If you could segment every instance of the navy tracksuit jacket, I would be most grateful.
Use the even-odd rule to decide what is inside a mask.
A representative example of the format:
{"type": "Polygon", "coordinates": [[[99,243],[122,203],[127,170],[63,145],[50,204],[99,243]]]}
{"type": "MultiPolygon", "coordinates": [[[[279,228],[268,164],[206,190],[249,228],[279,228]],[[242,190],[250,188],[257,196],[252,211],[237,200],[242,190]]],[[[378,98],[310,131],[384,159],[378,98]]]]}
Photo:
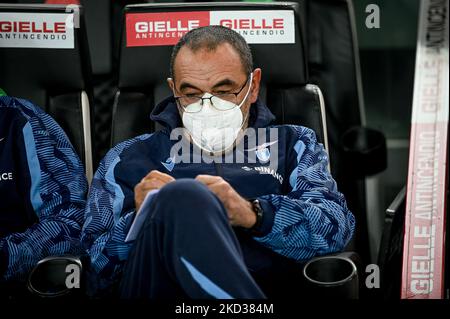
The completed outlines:
{"type": "MultiPolygon", "coordinates": [[[[259,144],[257,148],[247,145],[233,150],[242,149],[246,163],[220,163],[208,161],[197,163],[174,162],[170,149],[179,141],[170,139],[171,130],[182,126],[174,99],[170,97],[157,105],[150,118],[165,127],[157,132],[136,137],[119,144],[109,151],[101,163],[94,177],[88,200],[85,223],[82,233],[82,241],[91,259],[91,283],[94,291],[101,291],[120,281],[126,271],[136,271],[133,266],[125,265],[132,247],[143,246],[139,241],[147,241],[147,248],[163,239],[152,233],[148,241],[142,233],[138,243],[128,243],[124,241],[135,216],[134,186],[152,170],[158,170],[179,179],[191,179],[200,174],[220,175],[243,197],[249,199],[259,198],[264,211],[264,216],[260,236],[251,239],[254,244],[293,260],[302,261],[312,257],[342,250],[351,238],[354,231],[354,219],[328,170],[328,157],[312,130],[299,126],[269,126],[275,117],[261,101],[253,104],[250,110],[249,127],[263,129],[257,133],[269,144],[259,144]],[[277,153],[278,164],[275,170],[268,168],[265,156],[277,153]],[[269,141],[270,129],[277,129],[277,141],[269,141]],[[257,158],[255,163],[249,162],[248,158],[257,158]]],[[[252,291],[247,294],[233,293],[216,284],[224,279],[205,276],[208,270],[199,271],[199,265],[192,261],[197,257],[183,255],[183,242],[174,237],[168,242],[179,242],[181,246],[175,248],[174,256],[163,256],[158,266],[148,262],[154,269],[140,269],[141,273],[150,272],[165,262],[176,263],[176,269],[186,268],[193,279],[202,278],[216,288],[202,295],[198,287],[204,288],[204,283],[198,282],[195,292],[185,285],[181,284],[187,296],[240,297],[251,296],[252,291]]],[[[177,211],[187,219],[197,207],[197,203],[184,199],[179,189],[174,189],[171,197],[165,190],[151,209],[177,211]],[[164,205],[162,198],[169,204],[164,205]]],[[[209,202],[205,209],[220,211],[214,221],[222,225],[218,231],[229,234],[222,222],[224,209],[199,188],[197,193],[203,194],[201,202],[209,202]]],[[[179,227],[180,235],[193,241],[189,245],[197,245],[194,232],[187,236],[184,229],[179,227]]],[[[157,233],[164,229],[168,232],[174,229],[149,224],[147,228],[157,233]]],[[[239,256],[238,249],[231,238],[230,244],[239,256]]],[[[192,249],[191,254],[203,254],[199,249],[192,249]]],[[[175,227],[176,222],[171,219],[167,223],[175,227]]],[[[173,271],[167,278],[178,277],[173,271]]],[[[227,266],[211,260],[218,267],[227,266]]],[[[154,246],[152,254],[159,255],[153,251],[163,246],[154,246]]],[[[191,144],[191,151],[196,152],[191,144]]]]}

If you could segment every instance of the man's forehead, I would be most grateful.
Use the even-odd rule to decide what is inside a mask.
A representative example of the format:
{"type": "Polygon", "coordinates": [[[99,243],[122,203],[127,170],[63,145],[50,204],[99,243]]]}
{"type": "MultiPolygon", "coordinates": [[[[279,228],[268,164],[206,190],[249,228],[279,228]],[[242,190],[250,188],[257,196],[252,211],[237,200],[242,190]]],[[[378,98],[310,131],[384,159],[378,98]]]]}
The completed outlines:
{"type": "Polygon", "coordinates": [[[185,56],[189,55],[199,57],[197,56],[210,55],[220,55],[224,52],[234,58],[239,60],[239,54],[237,51],[230,43],[224,42],[214,46],[206,44],[193,48],[188,45],[185,45],[180,48],[177,58],[181,56],[185,56]]]}
{"type": "Polygon", "coordinates": [[[228,43],[223,43],[212,49],[205,47],[201,47],[195,50],[192,49],[187,46],[183,46],[178,53],[174,65],[174,72],[176,76],[200,73],[215,73],[230,72],[234,74],[238,74],[245,71],[238,52],[228,43]]]}

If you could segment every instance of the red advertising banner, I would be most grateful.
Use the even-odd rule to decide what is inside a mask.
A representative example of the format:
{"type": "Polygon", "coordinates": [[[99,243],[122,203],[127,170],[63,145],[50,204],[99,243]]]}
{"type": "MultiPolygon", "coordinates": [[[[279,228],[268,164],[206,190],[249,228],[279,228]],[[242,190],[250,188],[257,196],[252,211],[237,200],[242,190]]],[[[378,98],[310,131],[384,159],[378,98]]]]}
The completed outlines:
{"type": "Polygon", "coordinates": [[[52,4],[69,5],[73,4],[76,5],[80,5],[80,0],[46,0],[45,3],[48,4],[52,4]]]}
{"type": "Polygon", "coordinates": [[[126,15],[126,25],[127,47],[142,46],[175,45],[182,36],[189,31],[195,28],[209,25],[210,21],[210,13],[207,11],[202,11],[198,12],[178,12],[156,13],[138,13],[126,15]]]}

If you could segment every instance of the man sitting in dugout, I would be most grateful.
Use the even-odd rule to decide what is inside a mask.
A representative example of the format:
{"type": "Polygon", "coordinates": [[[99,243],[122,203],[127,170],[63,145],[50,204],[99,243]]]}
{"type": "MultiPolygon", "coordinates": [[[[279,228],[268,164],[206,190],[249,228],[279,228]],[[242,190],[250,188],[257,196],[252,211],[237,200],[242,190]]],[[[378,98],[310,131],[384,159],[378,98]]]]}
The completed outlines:
{"type": "Polygon", "coordinates": [[[250,48],[242,36],[228,28],[217,26],[208,26],[192,30],[183,36],[173,49],[168,82],[173,94],[155,107],[150,118],[164,126],[162,130],[130,139],[115,146],[103,159],[93,179],[87,206],[86,219],[82,234],[82,241],[90,256],[89,289],[91,294],[113,293],[125,298],[172,298],[179,297],[202,298],[258,298],[282,296],[291,278],[288,269],[300,269],[296,262],[343,250],[353,235],[355,221],[327,168],[329,157],[311,129],[294,125],[271,126],[274,116],[258,97],[262,72],[259,68],[254,69],[250,48]],[[136,240],[124,241],[138,212],[148,214],[136,240]],[[266,141],[252,147],[251,141],[266,141]],[[170,134],[181,128],[183,134],[170,134]],[[276,140],[269,135],[275,131],[276,140]],[[144,205],[144,198],[150,193],[144,205]]]}

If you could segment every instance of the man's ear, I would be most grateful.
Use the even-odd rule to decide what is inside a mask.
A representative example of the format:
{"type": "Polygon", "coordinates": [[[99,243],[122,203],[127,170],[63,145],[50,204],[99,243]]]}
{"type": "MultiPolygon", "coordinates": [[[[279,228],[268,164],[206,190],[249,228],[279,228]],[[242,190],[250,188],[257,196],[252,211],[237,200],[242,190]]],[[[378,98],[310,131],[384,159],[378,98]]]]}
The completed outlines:
{"type": "Polygon", "coordinates": [[[168,79],[167,77],[167,83],[169,87],[172,91],[173,92],[176,90],[174,89],[175,87],[173,79],[169,77],[168,79]]]}
{"type": "Polygon", "coordinates": [[[252,86],[249,98],[251,104],[256,102],[256,101],[258,98],[260,88],[261,74],[262,72],[260,68],[256,68],[253,72],[252,86]]]}

